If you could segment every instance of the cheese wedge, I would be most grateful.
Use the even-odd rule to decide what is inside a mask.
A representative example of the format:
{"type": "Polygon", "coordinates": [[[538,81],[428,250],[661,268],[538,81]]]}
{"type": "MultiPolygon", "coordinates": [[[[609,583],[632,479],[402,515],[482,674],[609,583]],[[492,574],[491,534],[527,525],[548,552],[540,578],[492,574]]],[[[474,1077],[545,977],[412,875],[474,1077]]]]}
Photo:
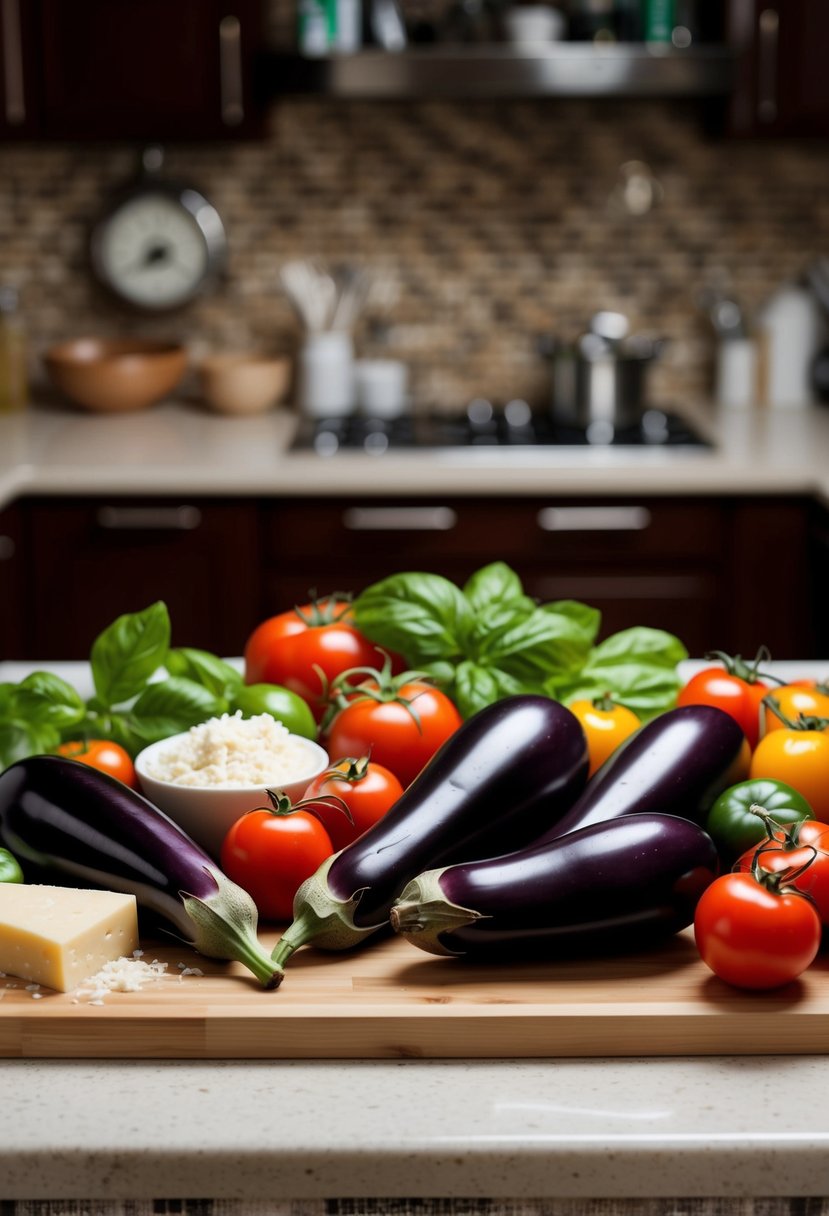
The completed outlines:
{"type": "Polygon", "coordinates": [[[0,972],[61,991],[69,991],[100,970],[105,963],[131,954],[138,946],[137,904],[134,896],[106,891],[56,887],[44,885],[0,883],[0,972]]]}

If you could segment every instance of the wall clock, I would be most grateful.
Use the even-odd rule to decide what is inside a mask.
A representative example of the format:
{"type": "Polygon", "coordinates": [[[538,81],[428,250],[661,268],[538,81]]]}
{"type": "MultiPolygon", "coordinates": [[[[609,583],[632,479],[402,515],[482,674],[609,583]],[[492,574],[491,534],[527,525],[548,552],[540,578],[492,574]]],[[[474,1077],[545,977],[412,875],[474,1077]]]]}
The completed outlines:
{"type": "Polygon", "coordinates": [[[214,282],[226,259],[226,239],[223,224],[216,209],[196,187],[165,179],[160,173],[162,155],[154,148],[143,155],[143,170],[136,182],[123,191],[96,223],[91,234],[90,253],[93,272],[100,283],[120,300],[144,312],[165,312],[188,304],[214,282]]]}

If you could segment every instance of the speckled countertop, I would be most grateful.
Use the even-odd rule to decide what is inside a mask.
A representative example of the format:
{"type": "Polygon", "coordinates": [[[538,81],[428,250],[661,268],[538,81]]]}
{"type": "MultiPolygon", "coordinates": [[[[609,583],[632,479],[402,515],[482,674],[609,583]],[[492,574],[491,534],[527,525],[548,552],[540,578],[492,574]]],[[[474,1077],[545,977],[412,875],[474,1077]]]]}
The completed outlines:
{"type": "MultiPolygon", "coordinates": [[[[253,1062],[3,1060],[0,1069],[0,1200],[51,1199],[139,1200],[167,1196],[280,1201],[350,1196],[590,1198],[809,1196],[829,1194],[829,1058],[769,1057],[578,1060],[253,1062]]],[[[339,493],[353,488],[355,471],[373,470],[369,491],[509,493],[805,493],[829,500],[829,411],[704,415],[716,448],[705,453],[582,451],[485,455],[319,458],[286,454],[293,423],[286,413],[245,421],[210,417],[188,406],[167,405],[140,415],[104,419],[51,409],[0,419],[0,505],[28,492],[212,493],[221,494],[339,493]]]]}
{"type": "Polygon", "coordinates": [[[713,443],[712,449],[604,448],[438,449],[376,456],[343,452],[332,458],[289,451],[297,419],[287,409],[248,419],[216,416],[188,403],[168,403],[143,412],[121,415],[93,415],[52,405],[34,408],[20,414],[0,416],[0,506],[25,493],[215,494],[265,496],[350,493],[359,484],[361,494],[407,493],[512,494],[679,494],[806,493],[829,499],[829,409],[717,411],[700,405],[682,411],[713,443]]]}

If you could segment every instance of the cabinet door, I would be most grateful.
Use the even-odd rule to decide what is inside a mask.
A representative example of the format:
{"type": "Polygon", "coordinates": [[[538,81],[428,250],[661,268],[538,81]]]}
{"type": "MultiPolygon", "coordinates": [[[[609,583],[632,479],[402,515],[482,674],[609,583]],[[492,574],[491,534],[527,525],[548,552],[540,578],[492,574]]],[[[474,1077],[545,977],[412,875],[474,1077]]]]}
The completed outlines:
{"type": "Polygon", "coordinates": [[[11,507],[0,513],[0,661],[23,657],[25,647],[24,636],[24,584],[23,579],[24,553],[20,510],[16,507],[11,507]]]}
{"type": "Polygon", "coordinates": [[[41,60],[41,132],[48,137],[79,139],[102,138],[153,140],[229,137],[258,133],[261,117],[253,95],[253,69],[262,34],[262,0],[102,0],[84,0],[80,5],[61,0],[39,0],[41,60]]]}
{"type": "Polygon", "coordinates": [[[731,105],[731,131],[739,135],[800,136],[825,137],[829,132],[829,77],[826,70],[827,51],[829,47],[829,4],[821,0],[731,0],[729,38],[741,52],[739,79],[731,105]]]}
{"type": "Polygon", "coordinates": [[[198,647],[229,656],[240,653],[247,635],[259,621],[259,555],[256,507],[250,502],[115,500],[40,500],[27,503],[32,568],[30,601],[27,605],[29,657],[36,659],[85,659],[96,634],[122,613],[140,610],[161,599],[169,606],[174,644],[198,647]]]}

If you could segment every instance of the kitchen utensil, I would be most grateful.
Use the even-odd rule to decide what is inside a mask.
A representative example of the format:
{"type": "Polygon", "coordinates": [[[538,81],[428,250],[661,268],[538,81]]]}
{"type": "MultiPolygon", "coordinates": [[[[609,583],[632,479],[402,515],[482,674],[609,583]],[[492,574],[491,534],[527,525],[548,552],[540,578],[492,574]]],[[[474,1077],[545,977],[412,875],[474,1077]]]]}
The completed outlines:
{"type": "Polygon", "coordinates": [[[299,350],[298,363],[297,405],[301,412],[313,417],[337,417],[348,413],[354,408],[354,355],[352,337],[346,331],[333,329],[308,334],[299,350]]]}
{"type": "Polygon", "coordinates": [[[388,419],[397,418],[405,412],[407,407],[407,387],[408,369],[402,361],[388,359],[361,359],[354,363],[355,392],[357,407],[364,416],[377,419],[388,419]]]}
{"type": "Polygon", "coordinates": [[[188,359],[186,349],[179,344],[139,339],[102,339],[87,337],[65,342],[52,347],[46,353],[44,360],[47,371],[54,384],[73,402],[89,410],[105,412],[123,412],[147,407],[163,398],[175,388],[186,370],[188,359]]]}
{"type": "Polygon", "coordinates": [[[208,406],[217,412],[227,414],[256,414],[268,410],[284,398],[290,382],[291,362],[287,357],[275,358],[253,354],[229,354],[210,355],[202,361],[199,372],[203,397],[208,406]]]}
{"type": "Polygon", "coordinates": [[[601,331],[590,330],[569,346],[555,341],[544,343],[542,350],[552,361],[552,390],[551,413],[555,422],[584,429],[595,427],[607,428],[611,438],[614,430],[639,425],[646,407],[645,381],[648,368],[661,351],[663,340],[623,334],[619,314],[596,314],[591,324],[601,331]],[[607,338],[608,333],[619,334],[618,338],[607,338]]]}

